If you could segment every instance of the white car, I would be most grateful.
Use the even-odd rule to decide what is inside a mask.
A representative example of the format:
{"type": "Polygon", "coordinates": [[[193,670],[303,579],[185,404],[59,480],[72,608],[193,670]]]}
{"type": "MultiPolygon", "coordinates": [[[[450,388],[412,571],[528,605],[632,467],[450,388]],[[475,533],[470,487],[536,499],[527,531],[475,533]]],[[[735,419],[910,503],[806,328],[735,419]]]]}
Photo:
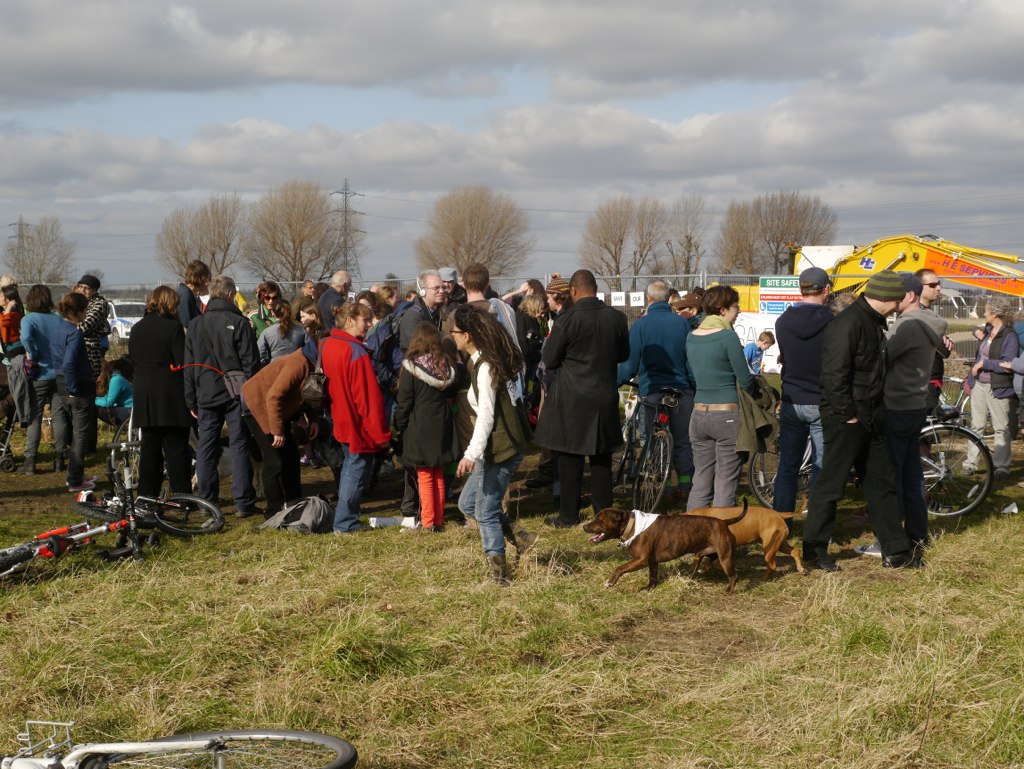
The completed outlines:
{"type": "Polygon", "coordinates": [[[145,303],[140,301],[122,300],[108,300],[109,307],[108,314],[108,320],[110,327],[109,344],[115,345],[128,340],[132,326],[141,319],[145,311],[145,303]]]}

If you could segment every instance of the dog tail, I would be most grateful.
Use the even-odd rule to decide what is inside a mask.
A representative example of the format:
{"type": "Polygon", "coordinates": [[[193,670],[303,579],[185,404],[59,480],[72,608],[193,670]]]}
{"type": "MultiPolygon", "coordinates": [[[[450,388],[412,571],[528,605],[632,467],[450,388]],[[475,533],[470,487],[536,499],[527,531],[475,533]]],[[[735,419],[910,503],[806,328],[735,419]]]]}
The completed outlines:
{"type": "Polygon", "coordinates": [[[744,496],[743,504],[743,508],[741,513],[739,516],[729,519],[723,521],[727,527],[735,524],[742,520],[747,513],[748,509],[748,499],[744,496]]]}

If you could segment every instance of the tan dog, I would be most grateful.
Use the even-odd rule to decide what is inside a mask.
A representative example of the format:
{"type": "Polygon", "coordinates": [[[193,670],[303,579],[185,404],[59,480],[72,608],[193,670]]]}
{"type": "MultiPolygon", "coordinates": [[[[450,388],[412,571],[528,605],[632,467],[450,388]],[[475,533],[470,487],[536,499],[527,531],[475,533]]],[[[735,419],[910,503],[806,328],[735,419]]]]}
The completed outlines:
{"type": "Polygon", "coordinates": [[[657,516],[650,526],[634,537],[636,519],[633,513],[614,508],[605,508],[599,512],[593,521],[583,526],[584,531],[593,535],[590,541],[596,544],[606,539],[617,538],[624,542],[630,540],[629,549],[632,560],[618,567],[604,585],[611,588],[624,574],[647,567],[649,571],[649,581],[645,589],[652,589],[658,582],[659,564],[691,553],[700,557],[714,553],[728,579],[727,593],[732,593],[737,579],[733,562],[735,539],[727,527],[742,520],[746,511],[727,520],[698,516],[657,516]]]}
{"type": "MultiPolygon", "coordinates": [[[[781,513],[766,507],[748,507],[745,499],[746,516],[741,520],[728,526],[738,545],[745,545],[757,541],[761,542],[767,567],[764,579],[768,579],[776,570],[776,554],[780,552],[793,558],[798,572],[805,573],[800,553],[790,545],[787,539],[789,535],[786,519],[794,517],[795,513],[781,513]]],[[[706,516],[724,520],[733,518],[741,508],[737,507],[714,507],[697,509],[687,512],[686,515],[706,516]]],[[[695,568],[699,565],[704,556],[699,556],[695,568]]]]}

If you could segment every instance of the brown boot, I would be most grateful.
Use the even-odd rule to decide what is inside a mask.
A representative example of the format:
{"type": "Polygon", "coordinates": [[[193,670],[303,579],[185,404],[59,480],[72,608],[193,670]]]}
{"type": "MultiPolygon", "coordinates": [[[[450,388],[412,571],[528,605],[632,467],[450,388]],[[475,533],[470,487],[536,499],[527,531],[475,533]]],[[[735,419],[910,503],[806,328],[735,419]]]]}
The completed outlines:
{"type": "Polygon", "coordinates": [[[494,555],[492,556],[487,556],[488,571],[490,580],[496,584],[503,586],[507,586],[511,584],[511,578],[506,559],[504,555],[494,555]]]}
{"type": "Polygon", "coordinates": [[[522,554],[531,548],[539,538],[539,535],[514,526],[504,518],[502,525],[503,537],[509,542],[514,545],[518,553],[522,554]]]}

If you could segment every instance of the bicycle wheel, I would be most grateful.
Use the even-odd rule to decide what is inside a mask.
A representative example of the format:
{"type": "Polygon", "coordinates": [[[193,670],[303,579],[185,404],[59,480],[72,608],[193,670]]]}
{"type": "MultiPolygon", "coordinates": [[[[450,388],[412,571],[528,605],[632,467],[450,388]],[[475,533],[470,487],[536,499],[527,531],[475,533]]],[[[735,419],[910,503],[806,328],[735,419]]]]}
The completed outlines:
{"type": "Polygon", "coordinates": [[[748,468],[748,485],[760,506],[772,508],[774,499],[774,485],[778,467],[778,454],[774,452],[763,452],[759,451],[751,456],[748,468]]]}
{"type": "Polygon", "coordinates": [[[633,508],[644,512],[655,513],[671,471],[672,459],[672,434],[666,429],[656,429],[650,436],[641,458],[633,490],[633,508]]]}
{"type": "Polygon", "coordinates": [[[639,454],[639,434],[638,413],[634,412],[624,424],[622,429],[624,442],[621,453],[615,461],[614,486],[624,486],[636,475],[636,464],[639,454]]]}
{"type": "Polygon", "coordinates": [[[173,750],[149,753],[118,754],[109,757],[106,762],[121,767],[137,766],[152,769],[351,769],[357,761],[357,752],[349,742],[332,736],[291,730],[241,730],[205,732],[176,735],[152,741],[163,743],[202,740],[209,740],[210,744],[204,748],[173,750]]]}
{"type": "Polygon", "coordinates": [[[222,511],[211,502],[191,495],[174,494],[163,500],[154,500],[142,499],[136,500],[136,506],[144,510],[152,518],[159,529],[176,536],[185,537],[214,533],[223,528],[225,521],[222,511]]]}
{"type": "Polygon", "coordinates": [[[139,475],[139,470],[141,438],[141,428],[132,426],[132,417],[131,415],[118,425],[111,442],[110,471],[120,477],[126,488],[131,489],[136,487],[139,475]]]}
{"type": "Polygon", "coordinates": [[[921,434],[921,451],[925,490],[929,513],[938,516],[959,516],[972,511],[986,499],[993,485],[993,468],[991,455],[986,445],[976,433],[957,425],[933,424],[925,427],[921,434]]]}
{"type": "MultiPolygon", "coordinates": [[[[123,520],[127,514],[123,502],[119,496],[107,497],[99,497],[94,493],[82,494],[80,499],[73,504],[74,509],[90,520],[96,520],[108,523],[113,523],[123,520]]],[[[136,523],[139,527],[150,527],[154,525],[153,521],[143,516],[137,516],[136,523]]]]}

